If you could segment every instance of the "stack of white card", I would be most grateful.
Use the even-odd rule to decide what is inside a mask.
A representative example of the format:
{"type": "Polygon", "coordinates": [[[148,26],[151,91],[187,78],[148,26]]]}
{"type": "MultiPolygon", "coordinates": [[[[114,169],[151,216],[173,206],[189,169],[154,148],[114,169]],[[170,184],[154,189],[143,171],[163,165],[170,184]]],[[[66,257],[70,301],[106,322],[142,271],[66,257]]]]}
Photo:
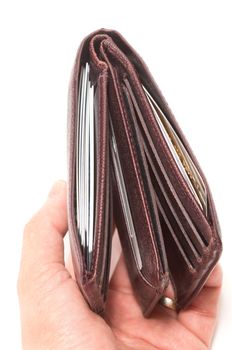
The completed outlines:
{"type": "Polygon", "coordinates": [[[83,253],[85,257],[87,269],[91,269],[91,261],[93,248],[94,232],[94,216],[95,190],[94,186],[95,182],[94,180],[95,144],[95,138],[94,101],[94,86],[92,86],[89,77],[89,64],[87,63],[81,69],[79,81],[78,108],[78,120],[79,124],[77,128],[77,155],[76,172],[77,194],[77,219],[79,235],[83,253]]]}

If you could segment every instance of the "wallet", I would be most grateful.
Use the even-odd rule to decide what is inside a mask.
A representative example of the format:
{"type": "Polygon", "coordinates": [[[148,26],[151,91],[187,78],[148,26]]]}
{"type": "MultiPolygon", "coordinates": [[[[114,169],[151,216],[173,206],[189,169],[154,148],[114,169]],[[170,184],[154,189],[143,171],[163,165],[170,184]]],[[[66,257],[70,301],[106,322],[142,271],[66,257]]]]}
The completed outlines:
{"type": "Polygon", "coordinates": [[[100,29],[85,37],[79,47],[70,79],[68,109],[68,221],[71,251],[76,281],[91,310],[103,316],[107,298],[113,229],[117,227],[126,265],[133,290],[144,316],[148,317],[158,302],[179,311],[187,306],[200,291],[219,258],[222,250],[221,235],[214,203],[207,181],[191,148],[160,90],[143,60],[120,33],[114,30],[100,29]],[[170,281],[175,295],[174,299],[167,298],[164,293],[170,281]]]}

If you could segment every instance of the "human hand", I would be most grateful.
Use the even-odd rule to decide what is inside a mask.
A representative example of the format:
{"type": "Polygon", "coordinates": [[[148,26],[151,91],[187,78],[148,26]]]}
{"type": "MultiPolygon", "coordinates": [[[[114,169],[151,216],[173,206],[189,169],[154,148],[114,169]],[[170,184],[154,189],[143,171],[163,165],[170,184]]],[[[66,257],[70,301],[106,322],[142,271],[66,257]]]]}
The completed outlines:
{"type": "Polygon", "coordinates": [[[23,350],[47,349],[76,350],[104,349],[111,350],[130,350],[134,349],[147,350],[173,350],[177,349],[192,350],[205,350],[209,348],[214,331],[217,313],[217,307],[222,281],[222,275],[220,267],[216,266],[203,289],[186,310],[181,311],[178,315],[173,311],[157,305],[149,319],[144,318],[132,290],[128,277],[123,258],[121,257],[110,282],[106,310],[105,320],[90,310],[69,270],[65,267],[63,238],[67,230],[66,197],[66,187],[64,182],[60,181],[54,185],[45,204],[26,226],[24,235],[21,266],[19,276],[18,287],[21,315],[23,350]]]}

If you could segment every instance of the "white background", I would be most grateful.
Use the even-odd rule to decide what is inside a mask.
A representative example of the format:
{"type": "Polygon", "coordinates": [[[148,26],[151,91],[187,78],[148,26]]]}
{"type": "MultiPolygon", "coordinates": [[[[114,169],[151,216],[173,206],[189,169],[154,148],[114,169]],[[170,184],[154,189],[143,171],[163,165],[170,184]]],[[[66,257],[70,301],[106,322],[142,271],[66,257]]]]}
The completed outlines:
{"type": "Polygon", "coordinates": [[[223,350],[231,346],[232,323],[232,280],[231,275],[232,253],[231,212],[232,208],[231,169],[232,133],[231,129],[232,109],[231,98],[232,64],[231,40],[232,32],[232,10],[229,2],[221,1],[132,1],[121,0],[107,1],[8,1],[0,1],[0,158],[1,162],[0,183],[1,228],[0,263],[1,272],[0,309],[0,348],[9,349],[20,349],[20,332],[16,288],[23,227],[33,212],[42,204],[53,181],[60,178],[66,179],[66,120],[68,83],[77,48],[82,38],[90,32],[102,27],[119,30],[142,56],[148,65],[191,144],[207,177],[214,196],[223,234],[224,250],[221,261],[224,271],[224,285],[221,300],[219,320],[213,348],[223,350]]]}

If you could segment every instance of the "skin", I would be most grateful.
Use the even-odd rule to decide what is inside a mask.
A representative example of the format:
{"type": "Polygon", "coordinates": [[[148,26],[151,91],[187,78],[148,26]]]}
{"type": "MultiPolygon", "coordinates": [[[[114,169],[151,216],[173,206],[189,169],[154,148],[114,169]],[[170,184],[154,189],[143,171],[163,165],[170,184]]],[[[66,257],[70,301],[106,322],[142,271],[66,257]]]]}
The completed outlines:
{"type": "Polygon", "coordinates": [[[189,307],[178,314],[158,304],[149,319],[144,318],[134,297],[128,277],[123,258],[121,257],[110,282],[107,302],[105,319],[91,312],[81,294],[73,277],[72,269],[65,266],[63,239],[67,231],[66,196],[66,184],[62,181],[58,181],[53,187],[45,203],[25,227],[20,271],[18,282],[18,289],[21,314],[22,336],[23,350],[52,349],[87,350],[91,349],[124,350],[134,349],[147,350],[172,350],[187,349],[202,350],[209,349],[215,328],[218,302],[222,280],[221,268],[217,266],[211,274],[205,286],[189,307]]]}

